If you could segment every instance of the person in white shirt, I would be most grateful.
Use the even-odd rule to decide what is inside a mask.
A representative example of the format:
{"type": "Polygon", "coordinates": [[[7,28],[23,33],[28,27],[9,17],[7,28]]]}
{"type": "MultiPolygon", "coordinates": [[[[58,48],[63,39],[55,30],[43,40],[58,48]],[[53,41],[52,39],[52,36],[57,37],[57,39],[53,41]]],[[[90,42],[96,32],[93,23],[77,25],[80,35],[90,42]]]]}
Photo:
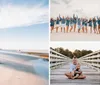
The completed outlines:
{"type": "MultiPolygon", "coordinates": [[[[74,75],[74,72],[78,63],[77,60],[77,58],[75,57],[73,58],[73,62],[74,63],[70,64],[70,71],[69,69],[70,72],[69,73],[65,73],[65,77],[66,75],[69,79],[73,79],[74,75]]],[[[87,77],[85,76],[81,73],[82,74],[78,77],[76,78],[79,79],[85,79],[87,77]]]]}

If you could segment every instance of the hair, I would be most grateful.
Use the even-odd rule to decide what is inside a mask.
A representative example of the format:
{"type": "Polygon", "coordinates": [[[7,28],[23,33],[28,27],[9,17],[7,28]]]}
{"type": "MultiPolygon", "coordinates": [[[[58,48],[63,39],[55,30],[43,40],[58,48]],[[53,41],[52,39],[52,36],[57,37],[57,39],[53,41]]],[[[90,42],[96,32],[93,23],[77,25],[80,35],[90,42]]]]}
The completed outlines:
{"type": "Polygon", "coordinates": [[[76,59],[78,57],[74,56],[73,59],[76,59]]]}

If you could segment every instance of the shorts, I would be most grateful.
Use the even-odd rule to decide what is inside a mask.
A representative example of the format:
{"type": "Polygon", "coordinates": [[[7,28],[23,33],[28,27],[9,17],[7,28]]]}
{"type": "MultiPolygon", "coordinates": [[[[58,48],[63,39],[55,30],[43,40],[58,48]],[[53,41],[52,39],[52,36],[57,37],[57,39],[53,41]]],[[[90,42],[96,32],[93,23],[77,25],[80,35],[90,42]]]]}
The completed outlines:
{"type": "Polygon", "coordinates": [[[64,28],[66,27],[66,24],[61,24],[61,27],[64,28]]]}
{"type": "Polygon", "coordinates": [[[71,28],[73,25],[74,24],[70,24],[71,28]]]}
{"type": "Polygon", "coordinates": [[[93,26],[93,27],[95,30],[97,26],[93,26]]]}
{"type": "Polygon", "coordinates": [[[70,25],[65,25],[68,26],[70,25]]]}
{"type": "Polygon", "coordinates": [[[81,25],[78,25],[78,29],[81,29],[81,25]]]}
{"type": "Polygon", "coordinates": [[[92,25],[89,25],[89,27],[92,27],[92,25]]]}
{"type": "Polygon", "coordinates": [[[50,24],[50,26],[55,26],[52,24],[50,24]]]}
{"type": "Polygon", "coordinates": [[[55,27],[59,27],[61,25],[57,24],[56,23],[55,27]]]}
{"type": "Polygon", "coordinates": [[[84,27],[84,25],[81,26],[84,27]]]}

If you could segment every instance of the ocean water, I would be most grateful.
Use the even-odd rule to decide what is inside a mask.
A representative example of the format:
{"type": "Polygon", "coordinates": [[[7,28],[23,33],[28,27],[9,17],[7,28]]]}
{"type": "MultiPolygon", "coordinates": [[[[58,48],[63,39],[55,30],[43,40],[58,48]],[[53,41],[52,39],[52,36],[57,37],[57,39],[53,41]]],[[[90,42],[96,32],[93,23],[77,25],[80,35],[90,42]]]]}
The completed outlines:
{"type": "MultiPolygon", "coordinates": [[[[24,55],[16,54],[9,52],[11,53],[7,52],[8,53],[0,51],[0,55],[1,54],[8,56],[6,57],[10,59],[11,57],[11,60],[14,56],[14,59],[19,60],[17,61],[23,60],[31,65],[29,66],[30,65],[26,65],[14,62],[10,61],[6,61],[2,62],[2,65],[9,68],[19,70],[17,71],[21,71],[31,73],[39,76],[46,79],[47,81],[49,77],[49,61],[48,60],[33,56],[24,55]]],[[[0,57],[2,57],[1,55],[0,57]]]]}

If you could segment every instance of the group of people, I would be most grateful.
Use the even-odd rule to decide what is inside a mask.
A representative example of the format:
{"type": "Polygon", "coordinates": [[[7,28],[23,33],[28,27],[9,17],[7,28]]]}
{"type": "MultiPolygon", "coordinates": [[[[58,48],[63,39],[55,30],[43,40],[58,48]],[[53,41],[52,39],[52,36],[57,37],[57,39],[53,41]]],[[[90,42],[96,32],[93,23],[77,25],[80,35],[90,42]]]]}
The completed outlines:
{"type": "Polygon", "coordinates": [[[78,33],[83,32],[84,33],[88,33],[89,29],[91,34],[92,32],[98,34],[100,34],[100,17],[96,16],[98,17],[89,18],[91,19],[84,18],[80,18],[74,14],[73,17],[66,17],[65,19],[64,15],[62,18],[59,14],[59,18],[58,16],[57,19],[54,20],[52,17],[50,21],[51,32],[52,34],[52,32],[55,28],[57,33],[59,28],[61,29],[61,33],[63,29],[65,33],[66,31],[67,33],[72,31],[73,29],[75,33],[76,32],[76,28],[78,28],[77,32],[78,30],[78,33]]]}

